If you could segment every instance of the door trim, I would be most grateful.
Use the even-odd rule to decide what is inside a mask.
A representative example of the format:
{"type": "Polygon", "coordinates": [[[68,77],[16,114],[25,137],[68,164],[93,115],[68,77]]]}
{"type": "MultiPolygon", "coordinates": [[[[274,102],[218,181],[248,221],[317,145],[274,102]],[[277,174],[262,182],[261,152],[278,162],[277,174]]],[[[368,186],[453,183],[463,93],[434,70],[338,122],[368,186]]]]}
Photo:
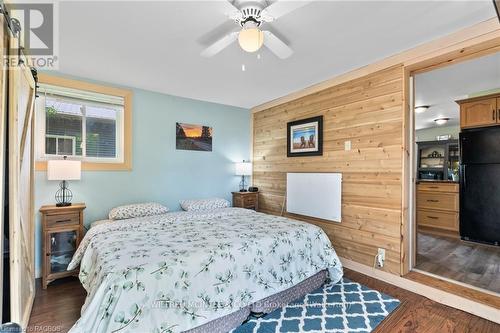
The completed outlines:
{"type": "MultiPolygon", "coordinates": [[[[403,137],[403,150],[407,154],[403,154],[403,158],[402,211],[403,211],[401,233],[402,238],[401,253],[401,275],[403,276],[408,273],[414,268],[416,259],[416,239],[415,192],[415,174],[413,166],[416,163],[414,153],[415,140],[413,103],[414,90],[414,86],[412,82],[415,74],[426,72],[446,66],[500,52],[500,37],[484,38],[484,36],[477,36],[478,41],[474,43],[470,41],[466,41],[470,46],[453,49],[446,53],[428,57],[420,61],[405,65],[404,70],[404,97],[405,101],[404,105],[403,126],[404,130],[403,137]],[[410,168],[411,172],[405,172],[405,168],[410,168]],[[408,163],[409,167],[404,165],[408,163]]],[[[499,29],[496,35],[500,35],[500,29],[499,29]]]]}

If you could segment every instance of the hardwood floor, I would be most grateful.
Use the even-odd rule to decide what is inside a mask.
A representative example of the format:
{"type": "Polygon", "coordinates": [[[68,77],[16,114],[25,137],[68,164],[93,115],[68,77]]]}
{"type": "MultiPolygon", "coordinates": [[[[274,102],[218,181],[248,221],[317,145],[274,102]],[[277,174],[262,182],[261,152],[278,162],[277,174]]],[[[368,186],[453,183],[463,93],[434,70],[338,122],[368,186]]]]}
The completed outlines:
{"type": "Polygon", "coordinates": [[[416,268],[434,274],[495,292],[500,293],[500,247],[467,242],[452,238],[419,233],[418,236],[416,268]]]}
{"type": "Polygon", "coordinates": [[[37,279],[37,288],[29,325],[27,332],[56,332],[60,333],[67,332],[80,317],[80,311],[86,296],[86,292],[76,277],[69,277],[63,279],[57,280],[50,284],[46,290],[42,289],[41,284],[41,279],[37,279]]]}
{"type": "Polygon", "coordinates": [[[374,331],[377,333],[409,332],[444,333],[448,332],[459,333],[466,332],[475,333],[500,332],[500,325],[495,323],[459,310],[440,304],[422,296],[362,274],[345,269],[345,275],[352,280],[360,283],[370,288],[380,291],[401,300],[401,305],[382,322],[374,331]]]}
{"type": "MultiPolygon", "coordinates": [[[[451,332],[457,333],[464,332],[479,333],[500,332],[500,325],[492,322],[432,301],[424,297],[345,268],[345,277],[397,298],[401,301],[401,305],[387,318],[380,324],[374,332],[378,333],[393,332],[451,332]]],[[[85,298],[85,292],[76,278],[68,278],[49,285],[48,290],[42,290],[39,282],[37,286],[37,293],[29,325],[28,332],[67,332],[80,316],[80,310],[85,298]]]]}

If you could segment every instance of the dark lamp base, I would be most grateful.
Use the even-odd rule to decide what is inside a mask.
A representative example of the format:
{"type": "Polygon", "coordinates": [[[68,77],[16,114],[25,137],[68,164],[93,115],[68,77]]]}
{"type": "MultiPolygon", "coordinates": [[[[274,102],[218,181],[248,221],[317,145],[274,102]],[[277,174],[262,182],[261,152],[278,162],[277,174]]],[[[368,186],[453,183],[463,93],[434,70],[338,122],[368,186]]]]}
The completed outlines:
{"type": "Polygon", "coordinates": [[[57,203],[56,206],[59,207],[64,207],[71,206],[71,203],[67,202],[63,203],[57,203]]]}
{"type": "Polygon", "coordinates": [[[247,190],[245,189],[240,189],[239,193],[240,192],[247,192],[247,190]]]}

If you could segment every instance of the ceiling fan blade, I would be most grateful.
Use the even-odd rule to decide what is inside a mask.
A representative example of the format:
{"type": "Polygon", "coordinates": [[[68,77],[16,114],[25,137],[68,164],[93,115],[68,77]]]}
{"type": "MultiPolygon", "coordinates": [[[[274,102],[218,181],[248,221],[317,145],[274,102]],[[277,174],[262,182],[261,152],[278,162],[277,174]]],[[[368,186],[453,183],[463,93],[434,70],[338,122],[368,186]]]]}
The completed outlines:
{"type": "Polygon", "coordinates": [[[240,30],[238,26],[236,25],[234,21],[229,20],[225,20],[222,24],[220,24],[214,28],[206,32],[201,36],[197,40],[198,43],[206,47],[212,44],[223,36],[227,35],[234,31],[240,30]]]}
{"type": "Polygon", "coordinates": [[[222,1],[222,2],[224,13],[226,16],[234,20],[238,18],[241,18],[241,14],[240,10],[236,7],[235,7],[231,1],[226,0],[222,1]]]}
{"type": "Polygon", "coordinates": [[[290,0],[278,0],[267,7],[263,9],[261,16],[265,17],[267,21],[271,20],[276,19],[289,13],[310,3],[315,0],[306,0],[300,1],[290,0]]]}
{"type": "Polygon", "coordinates": [[[238,32],[233,32],[226,35],[217,41],[201,52],[201,56],[206,57],[211,57],[215,55],[231,44],[236,40],[238,36],[238,32]]]}
{"type": "Polygon", "coordinates": [[[269,31],[263,31],[264,35],[264,45],[268,48],[281,59],[285,59],[289,57],[293,54],[293,50],[291,48],[275,35],[269,31]]]}

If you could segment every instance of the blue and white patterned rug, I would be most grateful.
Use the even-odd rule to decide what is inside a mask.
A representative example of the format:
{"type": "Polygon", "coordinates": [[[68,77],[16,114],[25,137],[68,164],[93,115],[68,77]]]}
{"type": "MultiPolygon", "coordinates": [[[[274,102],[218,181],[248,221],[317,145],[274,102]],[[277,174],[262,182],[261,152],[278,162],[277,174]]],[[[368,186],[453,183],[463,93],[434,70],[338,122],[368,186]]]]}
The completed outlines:
{"type": "Polygon", "coordinates": [[[259,318],[252,318],[239,327],[232,331],[232,333],[261,333],[308,332],[370,332],[401,304],[398,300],[345,278],[335,284],[328,283],[302,298],[259,318]]]}

